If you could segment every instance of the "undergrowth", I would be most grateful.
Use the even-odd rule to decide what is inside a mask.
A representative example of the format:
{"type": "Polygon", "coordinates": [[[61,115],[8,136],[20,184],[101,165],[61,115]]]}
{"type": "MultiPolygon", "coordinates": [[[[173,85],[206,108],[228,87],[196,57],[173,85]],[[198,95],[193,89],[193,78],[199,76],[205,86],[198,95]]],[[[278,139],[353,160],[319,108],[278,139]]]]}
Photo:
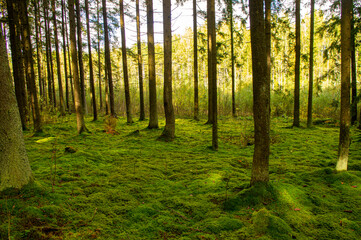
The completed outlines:
{"type": "Polygon", "coordinates": [[[250,118],[221,118],[219,122],[219,152],[211,151],[211,126],[188,119],[176,119],[176,139],[172,142],[156,141],[163,129],[149,130],[145,121],[127,125],[125,119],[119,119],[111,131],[105,127],[103,121],[87,122],[89,132],[77,136],[75,118],[67,115],[60,122],[46,125],[42,135],[33,137],[31,132],[25,132],[26,146],[36,181],[20,191],[8,190],[0,195],[0,239],[195,239],[361,239],[361,171],[360,134],[356,129],[352,129],[353,140],[351,146],[349,171],[337,174],[333,171],[337,157],[338,137],[338,128],[326,122],[311,129],[299,128],[289,128],[291,121],[284,118],[273,119],[271,128],[270,183],[266,186],[249,187],[253,148],[253,124],[250,118]]]}

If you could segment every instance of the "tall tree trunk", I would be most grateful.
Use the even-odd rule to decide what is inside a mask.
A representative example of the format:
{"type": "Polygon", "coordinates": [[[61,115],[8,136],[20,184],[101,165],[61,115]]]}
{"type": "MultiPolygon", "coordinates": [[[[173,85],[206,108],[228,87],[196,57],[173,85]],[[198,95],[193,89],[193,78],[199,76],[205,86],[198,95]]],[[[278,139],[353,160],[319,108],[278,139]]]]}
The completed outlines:
{"type": "Polygon", "coordinates": [[[352,95],[351,100],[352,98],[351,113],[351,124],[353,125],[356,123],[357,119],[357,86],[356,57],[355,40],[355,36],[356,34],[354,30],[354,25],[355,21],[354,16],[354,9],[352,14],[351,31],[351,65],[352,85],[352,95]]]}
{"type": "Polygon", "coordinates": [[[66,34],[65,23],[66,25],[65,18],[65,4],[64,0],[61,0],[62,18],[62,31],[63,45],[63,49],[64,67],[65,87],[66,104],[66,108],[68,112],[70,112],[69,95],[69,83],[67,67],[67,57],[66,53],[67,49],[66,40],[66,34]]]}
{"type": "Polygon", "coordinates": [[[20,25],[19,16],[19,11],[16,4],[15,0],[7,0],[7,9],[9,22],[10,38],[10,43],[12,55],[13,79],[14,77],[15,89],[16,97],[19,109],[22,127],[25,131],[26,128],[27,108],[25,78],[25,73],[23,60],[22,56],[20,36],[21,36],[20,28],[19,23],[20,25]]]}
{"type": "Polygon", "coordinates": [[[208,55],[208,120],[206,124],[212,124],[213,122],[213,108],[212,103],[213,105],[212,94],[213,93],[212,86],[213,86],[212,81],[212,59],[210,56],[211,48],[210,50],[211,44],[211,29],[215,27],[216,26],[212,26],[212,22],[210,14],[211,14],[211,1],[214,1],[212,0],[207,0],[207,37],[208,41],[207,45],[208,55]]]}
{"type": "MultiPolygon", "coordinates": [[[[23,135],[21,127],[21,122],[16,98],[14,93],[7,53],[6,51],[5,40],[1,30],[0,33],[0,72],[1,76],[0,81],[1,88],[0,95],[0,153],[0,192],[8,188],[15,188],[19,189],[33,180],[33,177],[28,158],[26,152],[23,135]]],[[[8,4],[11,4],[10,0],[7,0],[8,4]]]]}
{"type": "Polygon", "coordinates": [[[61,68],[60,58],[59,47],[59,43],[57,29],[57,23],[55,7],[55,0],[51,0],[52,7],[53,21],[54,34],[55,44],[56,55],[57,69],[58,81],[59,101],[59,110],[61,115],[64,116],[65,114],[65,105],[64,98],[62,81],[61,68]]]}
{"type": "Polygon", "coordinates": [[[308,109],[307,122],[307,126],[308,128],[312,127],[312,114],[313,94],[313,68],[314,52],[313,47],[314,49],[314,7],[315,1],[311,0],[311,11],[310,16],[311,14],[310,29],[310,46],[309,53],[310,57],[309,62],[309,84],[308,103],[308,109]]]}
{"type": "Polygon", "coordinates": [[[251,179],[251,186],[259,182],[263,183],[269,181],[269,161],[270,135],[270,126],[269,95],[270,87],[268,83],[267,70],[266,38],[265,33],[265,24],[263,0],[249,0],[250,15],[251,33],[252,64],[253,82],[253,107],[254,119],[255,141],[251,179]]]}
{"type": "Polygon", "coordinates": [[[164,101],[164,108],[166,121],[166,125],[160,138],[166,141],[172,141],[175,136],[175,119],[172,100],[172,47],[171,12],[171,0],[163,0],[163,17],[164,49],[164,93],[163,97],[164,101]]]}
{"type": "Polygon", "coordinates": [[[93,69],[92,55],[91,46],[90,30],[89,15],[89,11],[88,0],[85,0],[86,19],[87,31],[88,50],[89,58],[89,66],[90,84],[92,97],[93,115],[93,121],[96,121],[97,119],[97,108],[95,92],[94,80],[93,69]]]}
{"type": "MultiPolygon", "coordinates": [[[[39,39],[39,29],[40,27],[39,14],[40,16],[39,11],[38,1],[33,1],[34,10],[35,20],[35,35],[36,41],[37,59],[37,64],[38,76],[39,94],[39,96],[40,100],[43,96],[43,92],[42,75],[42,70],[41,53],[41,47],[39,39]]],[[[42,107],[42,104],[40,104],[40,107],[42,107]]]]}
{"type": "Polygon", "coordinates": [[[115,117],[114,104],[114,97],[113,84],[112,77],[111,62],[110,55],[109,36],[108,29],[106,4],[106,0],[102,0],[103,12],[104,31],[105,57],[105,66],[108,80],[110,107],[110,114],[115,117]]]}
{"type": "Polygon", "coordinates": [[[296,6],[296,42],[295,49],[296,53],[295,68],[295,77],[294,98],[294,115],[293,126],[298,127],[300,126],[300,41],[301,35],[300,37],[301,32],[300,11],[300,0],[295,0],[296,6]]]}
{"type": "Polygon", "coordinates": [[[154,37],[154,30],[153,7],[153,0],[146,0],[147,10],[147,26],[148,48],[148,61],[149,83],[149,108],[150,116],[148,128],[150,129],[154,128],[158,128],[158,120],[157,105],[156,82],[155,56],[154,37]]]}
{"type": "Polygon", "coordinates": [[[212,125],[212,150],[218,150],[218,133],[217,110],[217,66],[216,43],[216,38],[215,15],[215,0],[207,0],[207,24],[208,30],[207,28],[208,36],[208,80],[210,88],[210,96],[211,102],[210,106],[211,106],[210,110],[212,125]]]}
{"type": "MultiPolygon", "coordinates": [[[[230,20],[229,18],[230,23],[230,27],[231,43],[231,70],[232,88],[232,116],[235,117],[236,117],[236,113],[235,94],[235,68],[234,63],[235,59],[234,54],[234,35],[233,30],[234,32],[233,25],[233,4],[232,0],[230,0],[228,4],[229,6],[228,5],[230,16],[230,20]]],[[[271,0],[266,0],[266,2],[269,1],[271,0]]]]}
{"type": "MultiPolygon", "coordinates": [[[[265,31],[266,45],[267,65],[267,83],[269,87],[271,83],[271,4],[272,0],[265,0],[265,31]]],[[[271,99],[270,92],[269,90],[268,94],[269,99],[269,103],[270,103],[270,97],[271,99]]],[[[269,111],[271,115],[271,104],[269,104],[270,107],[269,111]]]]}
{"type": "Polygon", "coordinates": [[[127,124],[128,123],[133,123],[132,117],[131,114],[131,104],[130,97],[129,82],[128,71],[127,58],[126,39],[125,35],[124,16],[124,11],[123,0],[120,0],[120,23],[121,29],[122,49],[122,58],[123,66],[124,86],[126,105],[127,124]]]}
{"type": "Polygon", "coordinates": [[[74,10],[74,4],[76,0],[68,0],[69,15],[70,31],[70,39],[71,49],[72,61],[73,75],[74,91],[75,103],[75,107],[77,118],[77,128],[78,134],[80,134],[85,131],[87,131],[84,120],[84,115],[83,111],[81,93],[79,77],[78,64],[76,44],[76,26],[74,10]]]}
{"type": "Polygon", "coordinates": [[[199,89],[198,84],[199,86],[198,79],[198,48],[197,29],[197,1],[193,0],[193,40],[194,68],[194,114],[193,118],[198,121],[199,119],[199,89]]]}
{"type": "MultiPolygon", "coordinates": [[[[67,22],[68,22],[67,19],[66,10],[65,13],[65,27],[66,41],[68,56],[69,73],[70,77],[70,85],[72,100],[72,104],[74,107],[75,110],[75,102],[73,82],[73,77],[71,63],[71,57],[69,43],[68,29],[67,26],[68,25],[67,22]]],[[[64,1],[64,7],[65,5],[65,0],[64,1]]]]}
{"type": "Polygon", "coordinates": [[[347,171],[350,140],[350,75],[351,53],[351,32],[352,10],[352,0],[342,0],[341,3],[341,69],[341,101],[340,124],[339,146],[338,155],[338,160],[336,166],[336,171],[347,171]]]}
{"type": "Polygon", "coordinates": [[[81,13],[79,0],[75,0],[76,7],[76,11],[77,27],[77,31],[78,51],[79,71],[81,94],[81,95],[83,111],[86,116],[87,114],[87,108],[86,97],[85,84],[84,67],[83,60],[82,33],[81,13]]]}
{"type": "Polygon", "coordinates": [[[33,59],[33,52],[32,45],[30,37],[30,26],[28,20],[28,15],[27,11],[28,5],[26,1],[19,0],[20,15],[20,19],[22,27],[22,37],[24,40],[24,46],[25,66],[28,83],[29,90],[30,94],[30,101],[32,111],[34,127],[34,132],[42,132],[42,128],[40,111],[38,102],[37,91],[35,80],[35,75],[33,59]]]}
{"type": "Polygon", "coordinates": [[[105,66],[105,101],[106,111],[106,115],[109,115],[110,113],[110,108],[111,110],[110,103],[109,89],[109,85],[107,69],[105,66]]]}
{"type": "Polygon", "coordinates": [[[97,31],[98,47],[97,51],[98,57],[98,76],[99,92],[99,96],[100,110],[104,109],[103,108],[102,90],[102,86],[101,81],[102,83],[101,65],[101,59],[100,42],[101,41],[100,34],[100,18],[99,11],[100,13],[99,4],[99,0],[97,0],[97,31]]]}
{"type": "Polygon", "coordinates": [[[139,84],[140,104],[140,115],[139,120],[141,121],[145,120],[145,113],[144,100],[143,81],[143,63],[141,49],[141,43],[140,24],[140,17],[139,0],[136,0],[136,14],[137,34],[137,39],[138,59],[138,68],[139,84]]]}

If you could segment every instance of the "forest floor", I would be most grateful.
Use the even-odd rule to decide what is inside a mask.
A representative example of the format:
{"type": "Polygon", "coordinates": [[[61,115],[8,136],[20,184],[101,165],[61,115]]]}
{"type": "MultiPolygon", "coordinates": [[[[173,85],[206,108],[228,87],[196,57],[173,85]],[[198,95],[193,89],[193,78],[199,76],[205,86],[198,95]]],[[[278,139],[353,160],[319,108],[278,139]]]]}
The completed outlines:
{"type": "MultiPolygon", "coordinates": [[[[349,165],[349,171],[335,174],[334,170],[337,156],[339,129],[334,123],[327,121],[310,129],[304,128],[291,128],[291,119],[282,118],[272,119],[270,167],[270,182],[268,186],[256,186],[249,189],[253,149],[253,123],[251,118],[219,118],[219,152],[211,151],[211,126],[189,119],[176,119],[176,139],[172,142],[156,141],[163,129],[147,130],[147,121],[127,125],[124,118],[118,119],[116,130],[118,134],[106,134],[103,121],[90,122],[90,117],[86,122],[90,132],[76,135],[75,115],[58,118],[58,123],[49,123],[44,126],[44,134],[33,137],[31,132],[25,132],[25,141],[35,181],[20,191],[9,190],[0,194],[0,239],[206,239],[361,239],[361,132],[353,128],[349,165]]],[[[160,126],[164,126],[164,120],[160,120],[160,126]]]]}

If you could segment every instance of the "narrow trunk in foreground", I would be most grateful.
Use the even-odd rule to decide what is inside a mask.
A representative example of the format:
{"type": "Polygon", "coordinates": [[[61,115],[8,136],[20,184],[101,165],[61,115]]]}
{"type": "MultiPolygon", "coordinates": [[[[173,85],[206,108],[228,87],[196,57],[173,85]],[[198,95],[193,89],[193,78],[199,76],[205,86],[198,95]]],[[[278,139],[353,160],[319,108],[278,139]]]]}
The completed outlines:
{"type": "Polygon", "coordinates": [[[141,121],[145,120],[145,113],[144,100],[143,81],[143,63],[141,49],[141,43],[140,24],[140,15],[139,4],[139,0],[136,0],[136,15],[137,35],[137,40],[138,60],[138,66],[139,86],[140,106],[140,115],[139,120],[141,121]]]}
{"type": "Polygon", "coordinates": [[[309,84],[308,103],[308,109],[307,122],[307,126],[308,128],[312,127],[312,114],[313,94],[313,69],[314,63],[313,65],[314,52],[313,47],[314,49],[314,5],[315,1],[311,0],[311,12],[310,31],[310,47],[309,52],[310,50],[309,56],[310,54],[309,65],[309,84]]]}
{"type": "Polygon", "coordinates": [[[197,24],[197,1],[193,0],[193,43],[194,63],[194,110],[194,114],[193,118],[198,121],[199,119],[199,101],[198,72],[198,53],[197,24]]]}
{"type": "Polygon", "coordinates": [[[300,41],[301,28],[300,13],[300,0],[296,0],[296,41],[295,50],[296,54],[295,67],[295,72],[294,103],[294,115],[293,126],[295,127],[299,127],[300,125],[300,48],[301,50],[300,41]]]}

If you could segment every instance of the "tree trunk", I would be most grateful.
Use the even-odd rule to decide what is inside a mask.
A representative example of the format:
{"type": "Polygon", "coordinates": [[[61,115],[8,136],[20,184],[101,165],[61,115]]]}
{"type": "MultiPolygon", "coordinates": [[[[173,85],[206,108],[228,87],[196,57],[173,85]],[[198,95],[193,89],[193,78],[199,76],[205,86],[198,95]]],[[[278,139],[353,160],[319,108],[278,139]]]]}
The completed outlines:
{"type": "Polygon", "coordinates": [[[98,57],[98,76],[99,92],[99,96],[100,110],[104,109],[103,108],[102,87],[102,83],[101,85],[102,80],[101,67],[101,59],[100,42],[101,41],[100,34],[100,25],[99,4],[99,0],[97,0],[97,31],[98,47],[97,51],[98,57]]]}
{"type": "Polygon", "coordinates": [[[210,111],[212,123],[212,150],[218,150],[218,133],[217,110],[217,64],[216,43],[216,39],[215,16],[215,0],[207,0],[207,7],[208,39],[208,81],[210,84],[211,107],[210,111]]]}
{"type": "Polygon", "coordinates": [[[10,38],[10,43],[12,55],[13,79],[14,77],[15,89],[16,97],[19,109],[22,126],[24,130],[26,129],[27,109],[25,78],[25,73],[22,55],[20,37],[21,35],[19,23],[19,12],[16,4],[14,0],[7,0],[7,9],[9,22],[10,38]]]}
{"type": "Polygon", "coordinates": [[[198,79],[198,48],[197,29],[197,1],[193,0],[193,43],[194,63],[194,116],[193,118],[198,121],[199,119],[199,89],[198,84],[199,86],[198,79]]]}
{"type": "Polygon", "coordinates": [[[60,58],[59,47],[59,43],[57,29],[57,23],[55,7],[55,0],[51,0],[52,8],[53,20],[53,24],[55,43],[56,55],[57,69],[58,81],[59,101],[59,110],[61,115],[64,116],[65,114],[65,106],[63,90],[62,82],[61,67],[60,58]]]}
{"type": "MultiPolygon", "coordinates": [[[[271,4],[272,0],[265,0],[265,31],[266,45],[267,65],[267,83],[269,87],[271,84],[271,4]]],[[[271,102],[270,100],[271,96],[270,95],[270,91],[268,92],[269,96],[269,103],[271,102]]],[[[271,115],[271,104],[269,104],[270,108],[269,110],[271,115]]]]}
{"type": "Polygon", "coordinates": [[[89,11],[88,0],[85,0],[86,19],[87,31],[88,50],[89,58],[89,66],[90,84],[92,97],[93,115],[93,121],[96,121],[97,119],[97,108],[95,92],[94,80],[93,69],[92,55],[91,48],[90,28],[89,17],[89,11]]]}
{"type": "Polygon", "coordinates": [[[141,43],[140,24],[140,15],[139,4],[139,0],[136,0],[136,14],[137,34],[137,39],[138,59],[138,68],[139,84],[140,104],[140,116],[139,120],[141,121],[145,120],[145,113],[144,100],[143,81],[143,63],[141,49],[141,43]]]}
{"type": "Polygon", "coordinates": [[[308,103],[308,109],[307,122],[307,126],[308,128],[312,127],[312,114],[313,94],[313,66],[314,52],[313,47],[314,49],[314,7],[315,1],[311,0],[311,11],[310,16],[311,14],[310,29],[310,47],[309,52],[310,50],[309,56],[310,54],[309,65],[309,84],[308,103]]]}
{"type": "MultiPolygon", "coordinates": [[[[73,77],[71,65],[71,57],[69,43],[68,29],[67,26],[68,25],[67,22],[68,22],[67,19],[66,10],[65,12],[65,27],[66,41],[68,56],[69,73],[70,79],[70,85],[72,100],[72,104],[74,107],[75,108],[74,88],[73,81],[73,77]]],[[[64,1],[64,8],[65,6],[65,0],[64,1]]]]}
{"type": "Polygon", "coordinates": [[[75,108],[77,117],[77,128],[78,134],[80,134],[84,131],[87,131],[84,120],[84,116],[82,104],[81,92],[78,72],[78,64],[76,44],[76,26],[74,10],[74,2],[78,0],[68,0],[69,15],[70,31],[70,40],[72,60],[73,76],[75,108]]]}
{"type": "Polygon", "coordinates": [[[131,103],[130,98],[129,81],[128,72],[127,57],[126,40],[124,22],[124,11],[123,0],[120,0],[120,25],[121,29],[122,49],[122,58],[123,66],[124,86],[126,105],[127,124],[128,123],[133,123],[132,117],[131,114],[131,103]]]}
{"type": "Polygon", "coordinates": [[[44,30],[45,28],[46,46],[46,52],[47,70],[48,86],[48,90],[49,104],[53,107],[57,106],[56,105],[55,89],[55,87],[53,84],[54,80],[53,79],[53,73],[51,47],[51,42],[49,25],[48,12],[48,7],[47,9],[48,4],[48,0],[43,0],[43,4],[44,20],[45,25],[44,30]]]}
{"type": "MultiPolygon", "coordinates": [[[[234,46],[233,19],[233,7],[232,0],[230,0],[228,4],[229,4],[230,20],[229,18],[230,23],[230,27],[231,43],[231,70],[232,88],[232,116],[235,117],[236,117],[236,113],[235,94],[235,72],[234,59],[235,61],[234,52],[234,46]]],[[[269,1],[271,0],[266,0],[266,2],[269,1]]]]}
{"type": "Polygon", "coordinates": [[[62,31],[63,45],[63,49],[64,67],[64,72],[65,82],[66,90],[65,88],[66,104],[66,108],[68,112],[70,112],[69,95],[69,83],[67,67],[67,57],[66,53],[67,49],[66,40],[66,34],[65,23],[66,25],[65,18],[65,4],[64,0],[61,0],[62,18],[62,31]]]}
{"type": "Polygon", "coordinates": [[[211,1],[214,1],[212,0],[207,0],[207,36],[208,42],[207,40],[208,60],[208,120],[206,124],[213,124],[213,108],[212,104],[213,104],[212,96],[213,92],[212,87],[213,86],[212,81],[212,60],[210,52],[211,52],[211,29],[216,27],[213,25],[212,27],[211,6],[211,1]]]}
{"type": "MultiPolygon", "coordinates": [[[[42,98],[44,94],[43,93],[42,75],[42,71],[41,52],[41,48],[39,34],[40,25],[39,16],[40,16],[39,11],[38,1],[33,1],[34,8],[35,22],[34,21],[35,27],[36,46],[37,52],[37,62],[38,78],[39,92],[39,96],[40,100],[42,98]]],[[[42,108],[42,104],[40,104],[41,109],[42,108]]]]}
{"type": "Polygon", "coordinates": [[[149,108],[150,116],[148,128],[150,129],[154,128],[158,128],[158,122],[157,105],[156,82],[155,56],[154,39],[154,30],[153,7],[153,0],[146,0],[147,10],[147,26],[148,48],[148,60],[149,82],[149,108]]]}
{"type": "Polygon", "coordinates": [[[86,100],[85,81],[84,71],[83,56],[83,50],[82,43],[83,45],[82,38],[82,31],[81,14],[79,0],[75,0],[76,7],[76,11],[77,27],[77,31],[78,51],[79,71],[80,83],[81,95],[83,111],[86,116],[87,114],[87,105],[86,100]]]}
{"type": "Polygon", "coordinates": [[[115,117],[114,104],[114,95],[112,77],[111,64],[110,53],[109,38],[108,29],[106,4],[106,0],[102,0],[103,10],[104,33],[105,47],[105,65],[108,81],[110,105],[110,114],[115,117]]]}
{"type": "Polygon", "coordinates": [[[296,53],[295,68],[295,78],[294,99],[294,115],[293,126],[295,127],[299,127],[300,125],[300,41],[301,35],[300,37],[301,32],[300,11],[300,0],[295,0],[296,4],[296,42],[295,49],[296,53]]]}
{"type": "Polygon", "coordinates": [[[0,92],[0,145],[0,192],[8,188],[15,188],[19,189],[33,180],[32,172],[30,166],[26,152],[22,131],[21,127],[22,127],[16,98],[14,93],[7,53],[6,51],[5,40],[0,30],[0,75],[1,73],[0,84],[2,89],[0,92]]]}
{"type": "Polygon", "coordinates": [[[32,45],[30,37],[30,28],[28,20],[28,15],[27,10],[28,6],[26,1],[19,0],[20,15],[20,19],[22,27],[22,37],[24,41],[24,46],[25,66],[30,96],[30,102],[32,111],[34,128],[34,132],[42,132],[42,128],[40,111],[38,102],[37,91],[35,80],[35,75],[33,59],[33,52],[32,45]]]}
{"type": "Polygon", "coordinates": [[[351,113],[351,124],[354,125],[357,121],[357,102],[358,104],[357,97],[357,81],[356,62],[356,56],[355,41],[355,37],[356,33],[354,31],[354,22],[355,24],[354,14],[352,10],[351,35],[351,64],[352,86],[352,95],[351,100],[352,98],[351,113]]]}
{"type": "Polygon", "coordinates": [[[164,44],[164,93],[163,97],[164,101],[164,108],[166,121],[166,125],[160,138],[166,141],[172,141],[175,136],[175,119],[172,100],[172,43],[171,20],[171,0],[163,0],[163,22],[164,44]]]}
{"type": "Polygon", "coordinates": [[[270,135],[270,126],[269,97],[270,87],[268,83],[267,70],[266,38],[265,33],[265,22],[264,15],[263,0],[249,0],[250,15],[251,33],[252,64],[253,82],[253,106],[254,120],[255,142],[253,160],[251,178],[251,186],[259,182],[263,183],[269,181],[269,161],[270,135]]]}
{"type": "Polygon", "coordinates": [[[341,101],[340,124],[339,146],[338,155],[338,160],[336,166],[336,171],[347,171],[349,149],[350,141],[350,77],[351,51],[351,32],[352,10],[352,0],[342,0],[341,5],[341,71],[341,101]]]}

